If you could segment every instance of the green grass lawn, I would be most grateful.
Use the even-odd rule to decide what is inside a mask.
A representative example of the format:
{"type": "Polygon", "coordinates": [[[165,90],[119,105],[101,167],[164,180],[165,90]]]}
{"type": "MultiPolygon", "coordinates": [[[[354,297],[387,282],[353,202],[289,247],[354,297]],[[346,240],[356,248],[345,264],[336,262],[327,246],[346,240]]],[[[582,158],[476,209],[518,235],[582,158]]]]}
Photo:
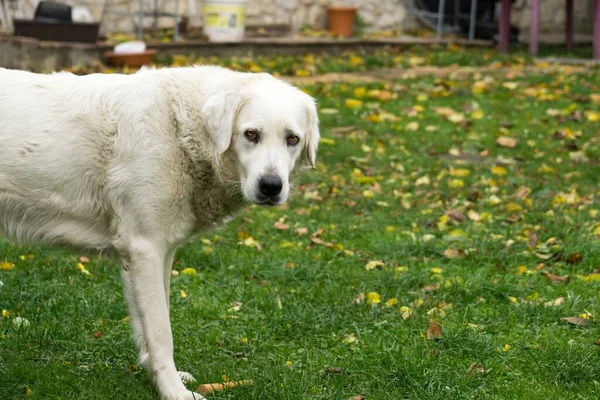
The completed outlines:
{"type": "MultiPolygon", "coordinates": [[[[599,303],[600,279],[600,212],[598,180],[600,175],[600,79],[597,68],[584,73],[534,73],[510,76],[483,74],[460,80],[430,77],[369,85],[325,84],[305,88],[320,101],[323,137],[317,170],[307,175],[290,205],[280,208],[252,207],[221,230],[192,240],[179,251],[172,281],[171,306],[177,366],[194,374],[200,383],[253,379],[255,384],[211,396],[216,399],[346,399],[363,393],[367,399],[598,399],[600,391],[599,303]],[[575,316],[586,326],[576,326],[560,319],[575,316]],[[435,332],[433,320],[439,322],[442,332],[435,332]]],[[[119,278],[118,263],[95,255],[22,247],[0,241],[0,387],[0,399],[152,399],[157,397],[145,373],[138,367],[119,278]],[[78,265],[81,256],[90,258],[82,270],[78,265]]]]}

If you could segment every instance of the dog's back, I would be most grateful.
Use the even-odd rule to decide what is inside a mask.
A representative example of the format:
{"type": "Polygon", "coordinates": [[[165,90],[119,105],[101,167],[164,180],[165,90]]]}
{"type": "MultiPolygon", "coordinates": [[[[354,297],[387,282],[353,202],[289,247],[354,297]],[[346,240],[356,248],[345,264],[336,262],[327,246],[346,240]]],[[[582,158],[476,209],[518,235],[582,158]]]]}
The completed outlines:
{"type": "Polygon", "coordinates": [[[51,243],[55,242],[78,246],[102,248],[106,247],[109,221],[102,189],[106,182],[106,161],[112,148],[112,137],[116,132],[116,122],[110,120],[111,114],[107,107],[113,101],[97,97],[110,96],[109,86],[121,78],[113,77],[109,80],[100,75],[90,80],[68,74],[44,75],[0,69],[0,232],[10,238],[24,243],[41,242],[51,243]]]}

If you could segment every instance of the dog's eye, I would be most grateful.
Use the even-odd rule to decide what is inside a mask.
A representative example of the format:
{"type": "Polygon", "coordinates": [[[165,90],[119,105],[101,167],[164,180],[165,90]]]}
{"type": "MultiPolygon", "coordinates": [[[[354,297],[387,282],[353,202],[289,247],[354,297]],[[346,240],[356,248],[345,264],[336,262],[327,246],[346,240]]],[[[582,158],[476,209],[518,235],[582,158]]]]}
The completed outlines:
{"type": "Polygon", "coordinates": [[[257,143],[259,139],[259,135],[257,131],[253,130],[246,130],[244,133],[244,135],[248,140],[252,142],[257,143]]]}
{"type": "Polygon", "coordinates": [[[299,143],[300,139],[298,136],[294,135],[291,135],[287,137],[287,141],[288,145],[293,146],[297,145],[299,143]]]}

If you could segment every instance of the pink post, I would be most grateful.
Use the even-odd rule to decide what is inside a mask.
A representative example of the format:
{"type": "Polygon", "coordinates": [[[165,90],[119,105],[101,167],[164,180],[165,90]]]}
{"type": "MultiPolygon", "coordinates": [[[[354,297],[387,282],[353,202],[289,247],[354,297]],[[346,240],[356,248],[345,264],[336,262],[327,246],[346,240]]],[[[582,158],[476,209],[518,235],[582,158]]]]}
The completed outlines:
{"type": "Polygon", "coordinates": [[[595,0],[594,5],[594,19],[593,42],[593,55],[595,60],[600,61],[600,0],[595,0]]]}
{"type": "MultiPolygon", "coordinates": [[[[510,22],[511,0],[501,0],[500,16],[499,31],[499,51],[506,53],[509,51],[510,43],[510,22]]],[[[596,1],[600,3],[600,0],[596,1]]]]}
{"type": "Polygon", "coordinates": [[[538,54],[539,32],[540,10],[539,4],[539,0],[532,0],[531,5],[530,35],[529,42],[529,51],[531,55],[535,56],[538,54]]]}
{"type": "Polygon", "coordinates": [[[573,0],[567,0],[566,5],[566,10],[565,33],[565,37],[566,47],[568,52],[572,52],[573,46],[574,31],[573,26],[573,21],[574,15],[573,10],[574,4],[573,0]]]}

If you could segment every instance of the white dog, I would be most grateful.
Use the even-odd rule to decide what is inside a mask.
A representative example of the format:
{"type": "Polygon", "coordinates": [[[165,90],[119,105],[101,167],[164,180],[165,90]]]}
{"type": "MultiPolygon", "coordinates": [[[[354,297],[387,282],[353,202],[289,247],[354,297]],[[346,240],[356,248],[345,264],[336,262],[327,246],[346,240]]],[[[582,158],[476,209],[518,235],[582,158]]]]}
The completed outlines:
{"type": "Polygon", "coordinates": [[[193,379],[190,374],[177,372],[173,359],[173,344],[169,316],[169,292],[172,261],[177,246],[193,235],[221,223],[247,203],[281,205],[288,199],[292,173],[314,165],[319,137],[317,112],[314,100],[303,92],[267,74],[240,73],[217,67],[191,67],[177,69],[143,70],[130,76],[96,74],[80,77],[65,73],[46,75],[0,69],[0,234],[22,243],[44,243],[111,252],[122,258],[121,270],[133,332],[140,351],[140,359],[155,383],[162,399],[202,399],[200,395],[186,389],[181,379],[193,379]]]}

